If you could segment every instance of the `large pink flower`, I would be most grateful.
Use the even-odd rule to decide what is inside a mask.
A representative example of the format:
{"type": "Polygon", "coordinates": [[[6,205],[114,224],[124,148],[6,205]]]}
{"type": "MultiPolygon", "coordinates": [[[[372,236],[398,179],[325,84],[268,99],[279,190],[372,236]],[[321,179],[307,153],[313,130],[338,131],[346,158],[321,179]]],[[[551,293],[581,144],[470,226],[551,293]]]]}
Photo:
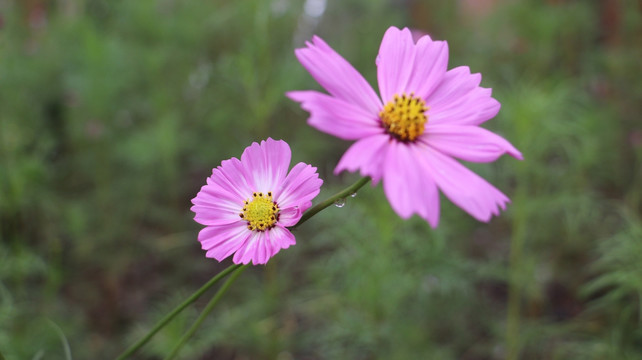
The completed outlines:
{"type": "Polygon", "coordinates": [[[312,205],[311,201],[319,192],[323,181],[319,178],[315,167],[300,162],[288,173],[292,153],[287,143],[269,138],[261,143],[254,143],[245,149],[240,160],[233,158],[223,161],[213,172],[192,202],[194,206],[190,209],[195,213],[195,221],[207,226],[199,232],[198,239],[207,252],[205,256],[221,261],[234,253],[233,262],[238,264],[243,263],[264,264],[280,250],[295,244],[295,237],[286,227],[295,225],[301,217],[302,213],[312,205]]]}
{"type": "Polygon", "coordinates": [[[362,176],[370,176],[375,184],[382,180],[384,191],[393,209],[404,219],[417,213],[435,228],[439,220],[439,201],[438,188],[452,201],[480,221],[487,221],[505,207],[509,199],[501,192],[453,158],[474,162],[491,162],[506,152],[517,159],[523,159],[521,153],[503,138],[478,126],[498,114],[500,104],[491,95],[491,89],[480,87],[481,74],[471,74],[469,68],[464,66],[447,71],[448,47],[445,41],[434,41],[428,36],[423,36],[415,43],[409,30],[390,27],[384,35],[376,62],[380,97],[357,71],[321,39],[315,36],[306,48],[297,49],[295,53],[301,63],[330,95],[314,91],[294,91],[286,94],[311,114],[308,123],[319,130],[346,140],[357,140],[343,155],[334,172],[359,170],[362,176]]]}

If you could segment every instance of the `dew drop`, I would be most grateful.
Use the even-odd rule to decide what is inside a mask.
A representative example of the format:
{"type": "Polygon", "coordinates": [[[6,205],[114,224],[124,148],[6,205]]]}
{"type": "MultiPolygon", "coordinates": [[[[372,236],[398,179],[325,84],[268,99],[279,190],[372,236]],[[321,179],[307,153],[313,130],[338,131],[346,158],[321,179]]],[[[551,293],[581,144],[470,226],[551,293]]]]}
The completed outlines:
{"type": "Polygon", "coordinates": [[[351,193],[350,196],[351,198],[355,198],[357,195],[357,193],[355,192],[353,193],[351,193]]]}
{"type": "Polygon", "coordinates": [[[340,208],[344,207],[346,202],[345,198],[340,198],[335,201],[334,204],[336,207],[340,208]]]}

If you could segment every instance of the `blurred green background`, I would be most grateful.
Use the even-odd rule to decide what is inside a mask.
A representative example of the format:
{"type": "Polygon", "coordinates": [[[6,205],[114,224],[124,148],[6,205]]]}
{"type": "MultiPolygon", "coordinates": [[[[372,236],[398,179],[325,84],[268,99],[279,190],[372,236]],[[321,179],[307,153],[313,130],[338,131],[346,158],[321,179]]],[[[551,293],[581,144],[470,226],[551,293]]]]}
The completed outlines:
{"type": "MultiPolygon", "coordinates": [[[[250,142],[272,137],[290,142],[294,160],[317,165],[325,184],[319,200],[356,180],[355,174],[332,175],[333,168],[349,144],[306,126],[307,114],[283,95],[286,90],[320,88],[295,59],[293,50],[314,34],[320,35],[376,86],[375,56],[384,31],[391,25],[414,28],[450,42],[450,68],[464,64],[483,74],[482,86],[491,87],[503,110],[484,126],[506,137],[525,154],[523,163],[506,157],[493,164],[467,164],[513,199],[507,211],[487,224],[476,221],[442,197],[442,221],[435,231],[417,217],[404,222],[391,210],[380,187],[365,187],[342,208],[329,208],[296,232],[298,244],[243,275],[181,355],[188,359],[642,359],[642,1],[503,0],[415,1],[387,0],[225,0],[203,1],[153,0],[0,0],[0,352],[8,359],[66,359],[110,359],[122,351],[188,295],[228,264],[205,258],[195,235],[201,227],[193,221],[189,203],[221,160],[239,155],[250,142]]],[[[210,293],[166,327],[136,358],[157,360],[167,353],[209,299],[210,293]]]]}

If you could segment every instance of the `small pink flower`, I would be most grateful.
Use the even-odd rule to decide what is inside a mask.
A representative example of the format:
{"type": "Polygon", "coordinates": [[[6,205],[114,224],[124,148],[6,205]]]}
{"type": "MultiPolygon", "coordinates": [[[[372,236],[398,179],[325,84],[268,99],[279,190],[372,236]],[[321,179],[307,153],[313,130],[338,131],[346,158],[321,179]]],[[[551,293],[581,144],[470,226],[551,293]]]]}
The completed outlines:
{"type": "Polygon", "coordinates": [[[295,244],[295,237],[286,227],[295,225],[301,217],[302,213],[312,205],[311,200],[318,195],[323,181],[319,178],[315,167],[300,162],[288,173],[292,153],[287,143],[281,140],[277,141],[269,138],[261,143],[254,143],[245,149],[240,160],[233,158],[223,161],[213,172],[192,202],[194,206],[190,209],[195,213],[195,221],[207,226],[200,231],[198,237],[203,249],[207,251],[206,256],[221,261],[234,253],[233,262],[237,264],[264,264],[280,250],[295,244]]]}
{"type": "Polygon", "coordinates": [[[301,63],[330,95],[314,91],[296,91],[286,94],[311,114],[308,123],[319,130],[346,140],[357,140],[343,156],[334,172],[359,170],[362,176],[370,176],[375,184],[382,180],[384,191],[393,209],[404,219],[417,213],[435,228],[439,220],[439,199],[438,188],[451,200],[478,220],[486,222],[510,201],[506,196],[483,179],[460,164],[453,157],[472,162],[492,162],[505,153],[522,160],[522,154],[503,138],[480,127],[482,123],[494,117],[501,106],[491,95],[491,89],[480,87],[481,74],[471,74],[469,68],[464,66],[447,71],[448,47],[445,41],[434,41],[428,36],[422,36],[415,45],[410,30],[390,27],[384,35],[376,62],[380,97],[357,71],[321,39],[315,36],[304,48],[294,51],[301,63]]]}

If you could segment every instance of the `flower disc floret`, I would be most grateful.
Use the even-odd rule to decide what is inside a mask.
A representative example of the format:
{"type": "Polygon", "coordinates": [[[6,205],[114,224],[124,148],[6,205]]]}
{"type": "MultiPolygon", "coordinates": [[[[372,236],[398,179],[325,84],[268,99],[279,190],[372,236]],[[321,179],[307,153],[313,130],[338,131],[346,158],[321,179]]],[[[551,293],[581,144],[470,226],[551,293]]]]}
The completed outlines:
{"type": "Polygon", "coordinates": [[[288,171],[291,159],[291,150],[285,141],[269,139],[252,144],[244,150],[240,159],[234,158],[222,161],[220,166],[213,169],[210,177],[192,201],[193,205],[191,209],[195,214],[194,220],[206,226],[199,232],[198,239],[207,257],[221,261],[233,255],[232,261],[237,264],[264,264],[282,249],[286,249],[296,243],[296,239],[288,228],[298,223],[302,215],[312,204],[312,199],[317,196],[323,182],[318,176],[316,168],[304,163],[298,163],[288,171]]]}
{"type": "Polygon", "coordinates": [[[428,109],[424,100],[416,96],[412,93],[409,95],[404,94],[400,95],[394,95],[393,99],[387,103],[379,114],[381,120],[384,127],[389,134],[402,141],[413,141],[423,133],[428,119],[425,113],[428,109]]]}
{"type": "Polygon", "coordinates": [[[254,192],[253,197],[251,201],[248,199],[244,201],[242,212],[238,215],[247,222],[247,226],[249,230],[263,231],[271,228],[277,223],[279,215],[279,208],[277,203],[273,201],[272,192],[265,194],[261,192],[254,192]]]}

